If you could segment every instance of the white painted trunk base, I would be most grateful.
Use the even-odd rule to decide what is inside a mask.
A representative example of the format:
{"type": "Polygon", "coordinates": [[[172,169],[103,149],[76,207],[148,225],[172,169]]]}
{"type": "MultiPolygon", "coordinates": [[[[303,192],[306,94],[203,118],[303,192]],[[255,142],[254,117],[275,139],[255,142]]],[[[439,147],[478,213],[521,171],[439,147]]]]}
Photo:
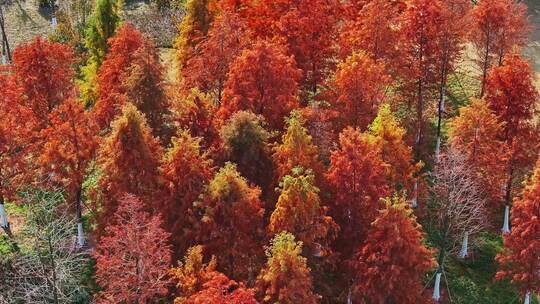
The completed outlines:
{"type": "Polygon", "coordinates": [[[465,232],[464,235],[462,246],[461,251],[460,249],[459,257],[463,259],[467,257],[468,255],[468,236],[469,236],[468,232],[465,232]]]}
{"type": "Polygon", "coordinates": [[[437,272],[436,274],[435,283],[434,287],[433,294],[432,298],[436,301],[438,302],[440,299],[440,289],[441,277],[442,273],[441,272],[437,272]]]}
{"type": "Polygon", "coordinates": [[[80,247],[84,246],[85,240],[84,236],[83,225],[82,223],[78,223],[77,226],[77,242],[79,247],[80,247]]]}
{"type": "Polygon", "coordinates": [[[530,298],[531,294],[530,291],[528,291],[525,296],[524,304],[530,304],[530,298]]]}
{"type": "Polygon", "coordinates": [[[0,204],[0,227],[7,227],[8,225],[8,219],[7,214],[4,207],[4,204],[0,204]]]}
{"type": "Polygon", "coordinates": [[[510,233],[510,225],[509,221],[510,211],[510,206],[506,205],[505,208],[504,217],[504,221],[502,231],[503,234],[507,234],[510,233]]]}

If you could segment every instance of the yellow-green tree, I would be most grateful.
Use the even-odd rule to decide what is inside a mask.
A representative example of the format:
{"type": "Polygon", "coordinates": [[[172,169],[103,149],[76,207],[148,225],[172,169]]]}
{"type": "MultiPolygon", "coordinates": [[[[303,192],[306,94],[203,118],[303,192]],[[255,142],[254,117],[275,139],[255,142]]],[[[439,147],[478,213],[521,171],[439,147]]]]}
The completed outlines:
{"type": "Polygon", "coordinates": [[[310,273],[310,269],[307,265],[307,259],[301,255],[302,251],[302,242],[296,242],[293,234],[285,232],[283,232],[275,236],[266,252],[268,259],[266,266],[263,268],[257,280],[256,286],[260,297],[263,303],[295,304],[299,303],[306,304],[313,304],[318,303],[319,297],[313,290],[312,279],[310,273]]]}

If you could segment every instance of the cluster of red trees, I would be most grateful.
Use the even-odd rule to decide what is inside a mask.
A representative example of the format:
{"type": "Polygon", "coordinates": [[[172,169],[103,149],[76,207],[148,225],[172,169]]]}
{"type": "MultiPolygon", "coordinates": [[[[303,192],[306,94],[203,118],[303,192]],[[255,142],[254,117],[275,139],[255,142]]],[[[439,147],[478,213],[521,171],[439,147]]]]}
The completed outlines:
{"type": "MultiPolygon", "coordinates": [[[[0,204],[16,198],[17,190],[27,186],[62,188],[82,224],[84,197],[92,210],[92,241],[95,245],[96,279],[102,289],[96,297],[99,303],[148,303],[160,297],[176,297],[175,303],[313,303],[351,300],[372,303],[426,303],[432,300],[423,285],[427,273],[435,268],[434,251],[424,245],[424,233],[409,205],[428,199],[427,171],[436,170],[443,139],[448,128],[448,146],[464,155],[485,197],[491,223],[499,225],[503,205],[510,205],[516,198],[512,219],[513,232],[505,235],[505,251],[498,256],[501,268],[498,278],[510,277],[523,294],[540,292],[540,196],[537,170],[520,196],[523,177],[528,175],[538,155],[538,139],[534,116],[538,95],[529,63],[519,55],[528,31],[524,5],[516,0],[482,0],[474,6],[467,0],[368,0],[364,1],[308,0],[253,1],[245,0],[189,0],[177,42],[178,80],[168,84],[154,44],[127,22],[108,40],[108,50],[95,79],[96,103],[85,108],[78,100],[74,66],[79,60],[68,46],[39,38],[14,50],[13,64],[0,69],[0,204]],[[446,102],[467,41],[477,50],[478,99],[472,99],[445,128],[444,119],[456,111],[446,102]]],[[[2,227],[11,234],[9,224],[2,227]]]]}

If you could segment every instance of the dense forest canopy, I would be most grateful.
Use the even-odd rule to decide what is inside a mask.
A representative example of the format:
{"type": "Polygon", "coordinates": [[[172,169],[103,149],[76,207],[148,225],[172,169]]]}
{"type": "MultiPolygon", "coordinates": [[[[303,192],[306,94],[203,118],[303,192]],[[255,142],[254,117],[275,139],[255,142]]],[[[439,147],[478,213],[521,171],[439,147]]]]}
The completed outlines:
{"type": "Polygon", "coordinates": [[[10,42],[7,9],[18,2],[0,1],[1,48],[0,83],[0,277],[0,304],[23,303],[327,304],[498,303],[540,303],[540,223],[539,94],[534,66],[525,50],[534,31],[526,4],[518,0],[159,0],[144,3],[142,16],[135,17],[125,8],[138,1],[104,0],[43,0],[34,4],[51,17],[50,32],[13,46],[10,42]]]}

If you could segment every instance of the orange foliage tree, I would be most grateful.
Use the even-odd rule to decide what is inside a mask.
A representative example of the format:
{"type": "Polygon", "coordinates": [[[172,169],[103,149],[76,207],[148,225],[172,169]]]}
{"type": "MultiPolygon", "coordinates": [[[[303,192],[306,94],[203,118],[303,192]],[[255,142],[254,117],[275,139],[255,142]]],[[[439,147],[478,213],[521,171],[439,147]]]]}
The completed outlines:
{"type": "Polygon", "coordinates": [[[95,118],[101,129],[107,129],[110,123],[120,111],[124,100],[121,100],[125,92],[124,88],[121,84],[122,75],[126,73],[132,63],[134,54],[143,44],[143,38],[140,32],[135,29],[130,23],[125,23],[117,30],[115,35],[108,40],[109,50],[105,59],[98,72],[97,79],[97,92],[98,98],[93,108],[95,114],[95,118]]]}
{"type": "Polygon", "coordinates": [[[67,45],[51,42],[38,37],[28,43],[20,46],[15,51],[13,55],[13,71],[16,83],[22,89],[24,98],[23,103],[30,108],[35,116],[38,130],[45,127],[49,124],[48,117],[49,113],[66,99],[74,96],[74,86],[73,81],[75,74],[72,66],[74,62],[72,50],[67,45]]]}
{"type": "Polygon", "coordinates": [[[538,151],[538,138],[533,130],[532,119],[535,112],[538,93],[534,85],[532,70],[528,62],[516,54],[506,56],[502,66],[493,68],[490,72],[486,81],[486,94],[485,98],[490,108],[502,124],[499,133],[499,139],[505,142],[510,150],[510,154],[507,167],[508,169],[505,199],[507,205],[511,204],[514,179],[519,171],[527,168],[537,155],[538,151]]]}
{"type": "Polygon", "coordinates": [[[2,217],[0,225],[11,238],[12,234],[4,207],[5,200],[16,198],[16,192],[21,182],[20,177],[25,169],[25,156],[29,142],[29,136],[32,130],[28,127],[33,125],[32,121],[33,115],[30,108],[25,107],[22,103],[22,90],[14,84],[14,79],[7,73],[10,71],[0,68],[0,118],[0,159],[0,213],[2,217]]]}
{"type": "Polygon", "coordinates": [[[219,304],[223,303],[240,304],[258,304],[254,297],[254,291],[245,287],[243,283],[238,283],[229,279],[224,275],[216,271],[216,261],[214,258],[207,264],[203,263],[203,246],[195,246],[189,249],[184,261],[177,267],[170,270],[172,278],[177,282],[177,288],[180,295],[174,299],[174,304],[219,304]]]}
{"type": "Polygon", "coordinates": [[[40,136],[43,142],[37,162],[42,175],[50,178],[50,183],[54,186],[60,185],[65,191],[68,197],[73,200],[73,206],[75,210],[79,226],[78,242],[81,246],[84,241],[82,233],[82,202],[83,184],[90,164],[94,157],[98,145],[97,128],[89,113],[85,111],[82,104],[73,99],[68,99],[49,114],[50,125],[41,131],[40,136]]]}
{"type": "Polygon", "coordinates": [[[261,271],[256,283],[259,298],[262,299],[261,303],[292,303],[315,304],[319,302],[319,296],[313,290],[312,280],[306,258],[302,257],[302,242],[295,241],[295,237],[291,233],[283,232],[274,237],[271,242],[271,246],[267,248],[266,252],[268,259],[266,266],[261,271]]]}
{"type": "Polygon", "coordinates": [[[101,231],[110,221],[117,208],[119,198],[126,193],[131,193],[139,197],[149,208],[151,202],[155,202],[154,195],[158,192],[159,162],[162,156],[162,150],[156,138],[152,136],[143,115],[131,104],[127,103],[124,107],[121,115],[112,124],[112,131],[104,140],[98,154],[98,162],[101,168],[100,184],[100,190],[103,195],[99,222],[101,231]]]}
{"type": "Polygon", "coordinates": [[[339,118],[342,122],[343,126],[352,126],[364,130],[376,115],[378,108],[384,97],[385,90],[390,80],[389,76],[386,74],[384,65],[377,63],[365,53],[354,53],[338,66],[335,77],[334,88],[336,96],[334,109],[340,113],[339,118]]]}
{"type": "Polygon", "coordinates": [[[197,213],[201,215],[199,221],[197,243],[205,245],[208,253],[217,256],[218,264],[225,274],[233,278],[247,279],[255,270],[262,253],[261,240],[264,235],[263,217],[264,213],[263,204],[260,199],[260,189],[251,187],[243,177],[238,172],[235,165],[228,163],[213,177],[199,202],[195,206],[197,213]]]}
{"type": "Polygon", "coordinates": [[[364,49],[367,55],[377,62],[382,61],[390,70],[394,71],[399,65],[400,56],[399,43],[401,38],[400,27],[401,16],[406,7],[405,1],[401,0],[387,1],[389,0],[375,0],[371,1],[358,1],[362,4],[351,4],[345,12],[347,16],[342,28],[339,41],[340,55],[344,58],[356,51],[364,49]]]}
{"type": "Polygon", "coordinates": [[[231,64],[245,46],[245,26],[242,20],[235,12],[223,11],[216,18],[209,30],[207,39],[201,42],[198,48],[201,50],[188,59],[181,71],[182,81],[182,86],[184,91],[188,90],[192,88],[197,88],[206,93],[210,94],[215,104],[220,104],[223,96],[225,85],[231,64]]]}
{"type": "Polygon", "coordinates": [[[173,91],[170,97],[170,121],[174,128],[188,130],[192,136],[203,138],[203,147],[208,148],[217,141],[218,133],[214,119],[216,108],[208,94],[204,94],[198,89],[194,88],[187,93],[178,94],[173,91]]]}
{"type": "Polygon", "coordinates": [[[406,68],[403,73],[404,82],[403,89],[403,94],[415,111],[415,115],[411,114],[411,119],[414,123],[414,146],[416,155],[418,159],[423,156],[424,131],[426,122],[425,112],[433,101],[432,95],[433,90],[439,79],[440,68],[439,61],[441,48],[439,39],[443,32],[444,24],[444,17],[442,5],[440,1],[425,0],[411,0],[409,5],[403,16],[403,25],[401,30],[403,34],[404,61],[406,68]]]}
{"type": "Polygon", "coordinates": [[[302,71],[302,76],[300,83],[305,92],[317,93],[318,87],[327,76],[331,68],[334,53],[333,42],[335,38],[335,27],[337,23],[337,13],[338,1],[330,0],[280,0],[278,1],[253,1],[251,6],[247,7],[248,24],[257,38],[269,39],[286,46],[289,54],[293,56],[297,65],[302,71]]]}
{"type": "Polygon", "coordinates": [[[367,229],[376,216],[378,211],[382,206],[379,202],[379,198],[387,196],[390,192],[386,174],[386,164],[382,161],[380,146],[366,134],[362,134],[357,130],[347,127],[340,135],[339,140],[340,148],[332,152],[330,167],[326,176],[335,193],[335,200],[332,210],[332,214],[341,228],[340,238],[338,240],[338,249],[349,257],[353,250],[366,238],[367,229]]]}
{"type": "Polygon", "coordinates": [[[249,110],[256,114],[263,115],[271,127],[279,129],[283,126],[283,118],[293,109],[297,107],[297,82],[300,76],[300,71],[295,68],[294,59],[286,55],[281,46],[265,41],[258,41],[249,49],[244,50],[234,62],[231,67],[225,87],[223,99],[218,115],[222,120],[226,120],[235,112],[241,110],[249,110]]]}
{"type": "Polygon", "coordinates": [[[412,212],[403,198],[396,197],[385,199],[384,206],[370,226],[366,243],[359,247],[351,264],[355,274],[354,281],[355,298],[359,301],[363,299],[370,303],[398,302],[403,303],[430,303],[429,299],[423,294],[423,276],[436,265],[431,252],[423,243],[423,233],[412,212]]]}
{"type": "Polygon", "coordinates": [[[540,205],[540,162],[537,162],[535,172],[533,176],[528,182],[523,194],[523,197],[514,202],[512,210],[512,229],[511,233],[504,236],[504,240],[505,250],[495,257],[501,266],[495,278],[499,279],[508,278],[513,284],[517,286],[522,294],[531,293],[540,293],[540,249],[540,205]]]}
{"type": "Polygon", "coordinates": [[[449,136],[449,142],[451,147],[462,153],[470,164],[474,173],[477,177],[478,183],[488,196],[489,203],[495,206],[499,206],[503,201],[503,193],[501,190],[504,185],[506,176],[506,161],[508,150],[506,142],[499,140],[499,136],[502,126],[497,117],[489,108],[487,103],[483,100],[479,99],[473,99],[470,105],[461,108],[458,116],[453,119],[450,123],[449,136]]]}
{"type": "Polygon", "coordinates": [[[518,0],[481,0],[474,8],[472,12],[472,18],[473,22],[470,34],[470,38],[475,46],[479,58],[477,62],[482,72],[480,97],[483,97],[486,87],[486,82],[489,70],[494,64],[503,65],[503,60],[505,55],[513,51],[515,47],[521,47],[525,45],[527,40],[527,36],[530,30],[530,26],[526,18],[527,8],[525,4],[518,0]]]}
{"type": "Polygon", "coordinates": [[[136,197],[132,195],[124,195],[117,210],[114,215],[116,223],[106,228],[106,235],[102,237],[93,255],[96,260],[96,281],[103,289],[97,293],[97,303],[147,303],[167,294],[168,288],[170,283],[168,275],[171,261],[171,251],[168,242],[169,233],[165,232],[161,227],[161,218],[142,211],[142,202],[136,197]]]}
{"type": "Polygon", "coordinates": [[[98,98],[94,107],[95,118],[101,129],[109,129],[111,121],[120,113],[123,105],[128,101],[134,104],[144,114],[155,135],[161,135],[164,131],[163,121],[167,108],[164,90],[162,86],[163,74],[155,46],[130,24],[126,22],[109,41],[110,49],[98,72],[97,79],[97,92],[98,98]]]}
{"type": "Polygon", "coordinates": [[[334,221],[331,217],[326,215],[327,208],[322,205],[319,196],[319,190],[314,184],[315,177],[310,170],[304,171],[301,167],[297,167],[292,170],[291,174],[284,177],[280,184],[280,194],[274,210],[271,215],[268,229],[271,235],[275,235],[285,231],[293,234],[306,245],[306,250],[311,254],[317,256],[323,256],[327,254],[328,244],[335,238],[338,228],[334,221]]]}
{"type": "Polygon", "coordinates": [[[161,163],[160,170],[161,176],[163,180],[165,195],[163,204],[160,204],[158,209],[161,213],[164,220],[164,226],[171,234],[171,243],[173,246],[174,257],[178,258],[182,256],[189,246],[189,242],[194,239],[193,228],[189,220],[191,207],[212,177],[213,173],[212,163],[207,154],[201,151],[200,138],[193,138],[188,131],[182,130],[171,140],[171,147],[167,150],[161,163]]]}

